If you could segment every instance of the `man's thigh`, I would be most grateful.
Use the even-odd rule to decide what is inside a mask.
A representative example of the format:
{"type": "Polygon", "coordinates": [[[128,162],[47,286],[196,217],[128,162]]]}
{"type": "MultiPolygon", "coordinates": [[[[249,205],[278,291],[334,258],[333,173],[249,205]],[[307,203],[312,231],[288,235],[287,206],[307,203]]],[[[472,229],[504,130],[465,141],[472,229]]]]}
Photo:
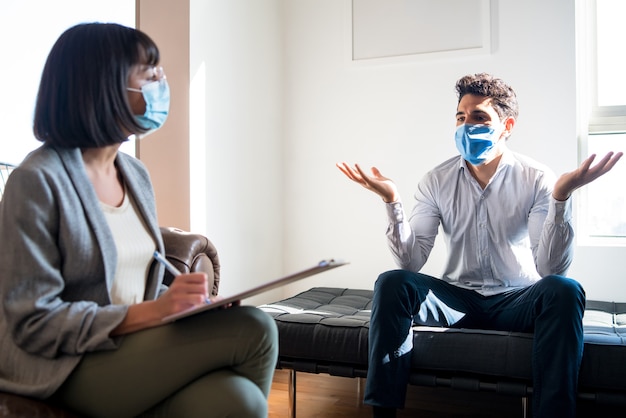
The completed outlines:
{"type": "Polygon", "coordinates": [[[419,300],[419,309],[414,315],[414,323],[418,325],[453,327],[468,327],[482,311],[482,304],[484,297],[474,291],[458,287],[436,278],[421,274],[415,274],[414,284],[419,300]]]}

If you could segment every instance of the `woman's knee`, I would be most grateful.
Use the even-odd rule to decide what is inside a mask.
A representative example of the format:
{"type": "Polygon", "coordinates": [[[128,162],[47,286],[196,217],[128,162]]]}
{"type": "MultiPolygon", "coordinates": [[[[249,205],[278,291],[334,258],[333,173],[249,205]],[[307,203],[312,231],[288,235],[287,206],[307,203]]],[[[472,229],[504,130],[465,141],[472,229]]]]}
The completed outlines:
{"type": "Polygon", "coordinates": [[[278,357],[278,328],[274,319],[266,312],[253,306],[240,306],[235,308],[241,317],[238,322],[243,328],[250,341],[254,341],[254,345],[271,357],[278,357]]]}
{"type": "Polygon", "coordinates": [[[262,310],[258,308],[251,306],[244,306],[239,308],[246,311],[246,315],[248,315],[250,323],[251,323],[263,332],[269,335],[277,335],[277,327],[274,319],[268,314],[262,310]]]}
{"type": "Polygon", "coordinates": [[[250,381],[244,381],[226,393],[222,392],[222,395],[227,395],[220,399],[223,404],[223,408],[232,410],[232,412],[221,416],[264,418],[268,416],[268,403],[266,398],[262,391],[257,387],[251,384],[250,381]]]}
{"type": "Polygon", "coordinates": [[[183,387],[168,398],[142,415],[141,418],[154,417],[202,417],[213,416],[250,417],[254,418],[267,417],[267,401],[261,390],[250,380],[227,369],[222,369],[203,376],[183,387]]]}

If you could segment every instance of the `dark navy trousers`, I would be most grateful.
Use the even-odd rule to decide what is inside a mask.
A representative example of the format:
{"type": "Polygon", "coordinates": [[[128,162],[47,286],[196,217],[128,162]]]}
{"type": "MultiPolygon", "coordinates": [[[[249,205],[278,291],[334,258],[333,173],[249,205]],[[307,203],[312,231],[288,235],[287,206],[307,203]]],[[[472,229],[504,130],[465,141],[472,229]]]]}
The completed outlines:
{"type": "Polygon", "coordinates": [[[582,321],[585,305],[585,294],[581,285],[572,279],[555,275],[547,276],[528,287],[490,296],[484,296],[472,290],[463,289],[433,277],[404,270],[393,270],[380,275],[375,285],[369,333],[369,363],[364,402],[374,406],[404,408],[412,351],[412,324],[462,328],[469,328],[534,333],[532,361],[533,373],[533,391],[532,404],[534,417],[575,417],[578,374],[583,352],[583,332],[582,321]]]}

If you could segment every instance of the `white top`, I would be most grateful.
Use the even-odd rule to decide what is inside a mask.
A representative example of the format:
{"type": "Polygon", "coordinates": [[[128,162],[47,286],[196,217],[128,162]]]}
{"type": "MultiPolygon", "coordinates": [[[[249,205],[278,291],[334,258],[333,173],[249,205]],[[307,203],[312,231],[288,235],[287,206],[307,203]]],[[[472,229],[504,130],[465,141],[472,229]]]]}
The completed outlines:
{"type": "Polygon", "coordinates": [[[415,197],[415,207],[407,219],[401,202],[387,204],[389,224],[387,234],[390,247],[396,261],[400,268],[418,272],[426,262],[441,226],[448,251],[448,256],[442,279],[458,286],[474,290],[484,295],[496,294],[516,288],[525,287],[550,274],[564,275],[572,260],[574,235],[572,225],[571,198],[564,202],[557,201],[551,196],[556,177],[548,168],[531,159],[507,150],[503,155],[496,172],[488,185],[483,190],[470,173],[463,158],[459,156],[450,159],[430,171],[419,184],[415,197]]]}
{"type": "Polygon", "coordinates": [[[103,211],[113,236],[117,251],[117,265],[110,295],[113,304],[131,305],[144,300],[146,278],[151,264],[153,260],[152,256],[156,245],[148,232],[131,199],[126,192],[122,204],[118,207],[110,206],[100,202],[103,211]]]}

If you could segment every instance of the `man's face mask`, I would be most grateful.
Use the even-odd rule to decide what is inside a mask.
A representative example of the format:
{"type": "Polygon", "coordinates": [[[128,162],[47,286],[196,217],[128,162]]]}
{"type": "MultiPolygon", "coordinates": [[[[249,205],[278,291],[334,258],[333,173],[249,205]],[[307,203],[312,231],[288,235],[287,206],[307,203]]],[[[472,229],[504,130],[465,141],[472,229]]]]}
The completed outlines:
{"type": "Polygon", "coordinates": [[[155,130],[160,128],[167,118],[169,110],[170,100],[170,93],[169,86],[165,77],[160,79],[143,85],[141,89],[127,88],[128,90],[142,93],[146,106],[146,112],[142,115],[134,115],[141,126],[149,130],[155,130]]]}
{"type": "Polygon", "coordinates": [[[455,134],[455,138],[456,146],[462,157],[467,161],[473,165],[479,165],[483,163],[489,158],[494,147],[499,137],[499,135],[492,126],[479,124],[464,124],[457,127],[455,134]]]}

